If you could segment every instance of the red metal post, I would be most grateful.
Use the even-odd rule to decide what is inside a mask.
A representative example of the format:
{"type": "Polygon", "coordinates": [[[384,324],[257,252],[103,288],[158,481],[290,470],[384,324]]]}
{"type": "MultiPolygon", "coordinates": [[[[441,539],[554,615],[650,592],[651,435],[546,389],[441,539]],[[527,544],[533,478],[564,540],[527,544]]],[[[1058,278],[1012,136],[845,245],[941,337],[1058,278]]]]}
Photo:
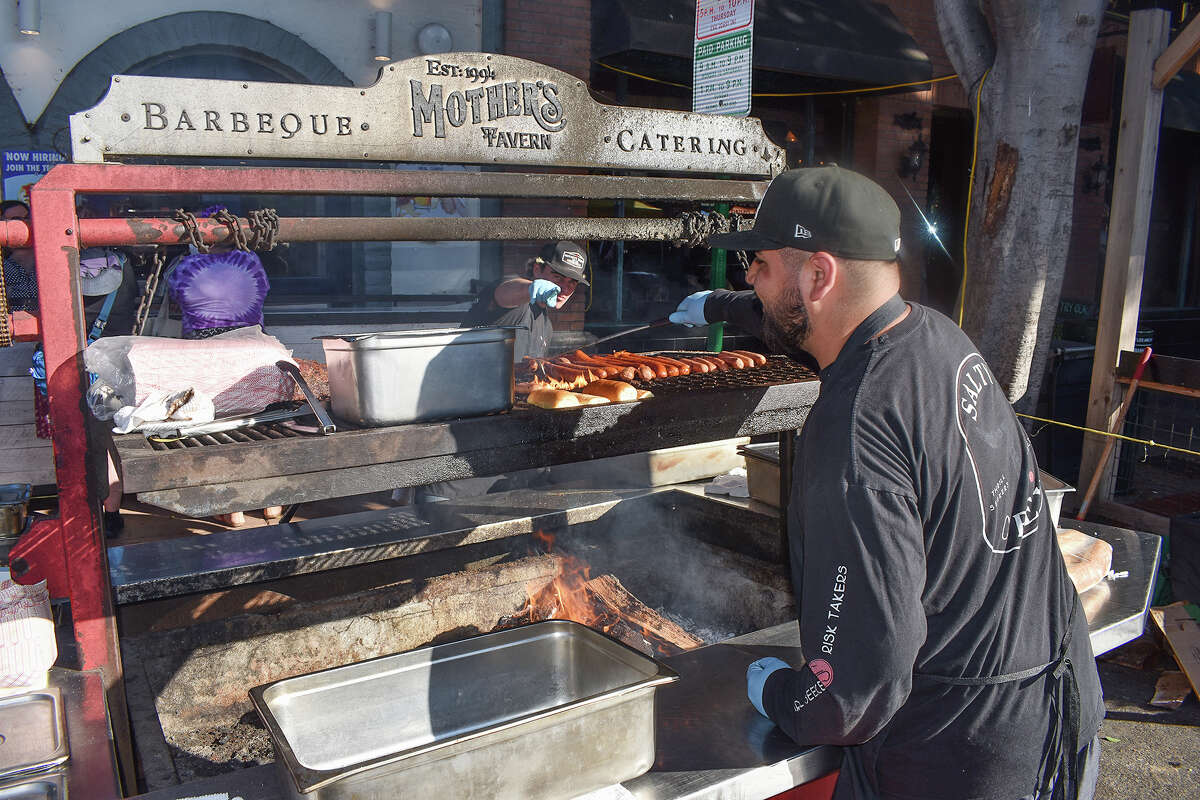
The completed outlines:
{"type": "Polygon", "coordinates": [[[782,793],[774,796],[769,800],[832,800],[833,794],[840,771],[835,771],[820,778],[782,793]]]}
{"type": "Polygon", "coordinates": [[[113,726],[127,772],[132,767],[119,651],[104,539],[99,522],[99,487],[107,484],[106,478],[89,470],[89,444],[85,417],[83,351],[85,344],[82,298],[78,276],[79,255],[74,191],[68,187],[41,186],[39,182],[31,191],[31,216],[36,219],[33,246],[38,285],[41,326],[53,434],[52,441],[59,500],[57,517],[38,521],[10,552],[10,567],[16,580],[26,584],[45,579],[52,597],[68,597],[81,669],[101,669],[113,719],[113,726]]]}
{"type": "Polygon", "coordinates": [[[75,214],[75,193],[69,189],[46,188],[35,185],[31,192],[31,216],[37,220],[33,245],[41,311],[42,331],[53,433],[53,448],[59,499],[59,516],[39,523],[14,547],[10,555],[17,579],[24,584],[46,579],[52,596],[69,598],[82,669],[102,668],[109,686],[121,675],[111,593],[108,577],[106,552],[98,516],[98,490],[103,476],[90,475],[83,391],[83,314],[78,275],[77,222],[75,214]]]}

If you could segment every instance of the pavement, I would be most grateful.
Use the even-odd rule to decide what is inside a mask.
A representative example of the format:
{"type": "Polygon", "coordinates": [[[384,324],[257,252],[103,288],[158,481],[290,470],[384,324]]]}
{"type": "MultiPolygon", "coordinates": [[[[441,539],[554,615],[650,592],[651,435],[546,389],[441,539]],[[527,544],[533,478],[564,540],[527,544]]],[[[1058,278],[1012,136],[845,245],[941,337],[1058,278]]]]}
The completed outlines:
{"type": "Polygon", "coordinates": [[[1098,664],[1108,713],[1101,729],[1101,758],[1096,800],[1197,800],[1200,796],[1200,703],[1193,692],[1177,709],[1170,710],[1150,705],[1156,682],[1165,670],[1178,670],[1175,660],[1159,645],[1155,629],[1138,640],[1103,657],[1098,664]]]}

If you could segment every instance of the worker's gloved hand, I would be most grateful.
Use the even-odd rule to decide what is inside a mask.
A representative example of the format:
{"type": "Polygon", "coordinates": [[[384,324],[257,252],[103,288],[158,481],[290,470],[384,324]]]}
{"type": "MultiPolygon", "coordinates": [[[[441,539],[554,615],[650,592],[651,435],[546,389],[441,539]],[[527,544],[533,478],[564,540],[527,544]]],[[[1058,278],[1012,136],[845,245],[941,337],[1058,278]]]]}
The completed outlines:
{"type": "Polygon", "coordinates": [[[790,669],[790,665],[781,659],[773,657],[767,657],[756,661],[749,665],[747,672],[747,692],[750,702],[758,712],[765,717],[768,717],[763,706],[763,693],[766,681],[773,673],[781,669],[790,669]]]}
{"type": "Polygon", "coordinates": [[[530,300],[531,304],[537,304],[549,308],[555,308],[557,303],[560,292],[560,287],[551,281],[544,279],[535,279],[530,285],[530,300]]]}
{"type": "Polygon", "coordinates": [[[679,305],[676,310],[669,315],[669,320],[673,323],[689,326],[703,326],[709,324],[704,312],[705,303],[712,290],[707,290],[694,293],[685,298],[679,305]]]}

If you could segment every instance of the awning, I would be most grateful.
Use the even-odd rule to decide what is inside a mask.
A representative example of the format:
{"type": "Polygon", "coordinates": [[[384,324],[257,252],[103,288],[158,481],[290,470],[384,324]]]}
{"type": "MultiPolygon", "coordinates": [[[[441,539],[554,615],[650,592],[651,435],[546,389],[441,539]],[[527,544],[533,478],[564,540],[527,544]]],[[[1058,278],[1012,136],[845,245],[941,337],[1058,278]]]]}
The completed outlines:
{"type": "MultiPolygon", "coordinates": [[[[756,0],[753,50],[755,92],[774,92],[889,85],[927,80],[932,77],[931,61],[887,7],[862,0],[842,0],[834,4],[823,0],[756,0]]],[[[592,0],[592,60],[662,80],[691,85],[695,7],[694,0],[592,0]]]]}

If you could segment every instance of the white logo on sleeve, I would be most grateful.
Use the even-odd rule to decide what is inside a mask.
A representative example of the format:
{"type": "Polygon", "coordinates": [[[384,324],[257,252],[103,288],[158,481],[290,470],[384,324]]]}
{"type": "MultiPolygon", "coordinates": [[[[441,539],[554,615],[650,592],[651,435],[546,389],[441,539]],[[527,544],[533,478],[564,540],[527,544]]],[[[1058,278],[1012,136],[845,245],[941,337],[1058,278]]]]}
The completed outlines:
{"type": "Polygon", "coordinates": [[[794,238],[803,239],[807,239],[812,238],[812,234],[808,229],[798,223],[795,228],[794,238]]]}

